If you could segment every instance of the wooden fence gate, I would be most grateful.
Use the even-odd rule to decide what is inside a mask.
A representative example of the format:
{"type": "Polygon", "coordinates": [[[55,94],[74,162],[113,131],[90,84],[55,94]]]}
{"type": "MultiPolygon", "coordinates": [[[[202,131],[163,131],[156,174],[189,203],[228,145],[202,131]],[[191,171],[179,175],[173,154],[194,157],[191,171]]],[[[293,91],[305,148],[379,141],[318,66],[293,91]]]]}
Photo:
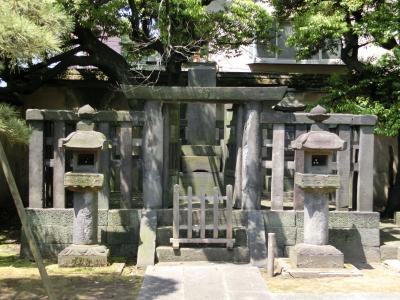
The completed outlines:
{"type": "Polygon", "coordinates": [[[173,236],[170,240],[174,249],[179,249],[179,245],[182,243],[189,244],[226,244],[227,249],[232,249],[235,241],[233,238],[232,215],[232,186],[228,185],[226,188],[226,197],[221,196],[217,187],[214,188],[214,195],[209,196],[202,193],[200,197],[192,195],[192,186],[188,187],[188,196],[180,196],[180,189],[179,185],[174,185],[173,204],[173,236]],[[180,225],[180,200],[187,201],[187,208],[182,209],[187,211],[187,225],[180,225]],[[200,220],[199,224],[193,224],[193,201],[200,201],[200,220]],[[226,225],[219,225],[219,215],[220,211],[219,207],[219,203],[223,203],[223,200],[226,200],[225,214],[226,220],[226,225]],[[206,224],[206,201],[213,204],[212,205],[213,224],[206,224]],[[193,238],[193,230],[199,227],[200,231],[200,238],[193,238]],[[180,238],[180,229],[187,229],[187,238],[180,238]],[[212,229],[212,238],[206,238],[206,229],[212,229]],[[225,238],[219,236],[219,231],[224,229],[226,230],[226,234],[225,238]]]}

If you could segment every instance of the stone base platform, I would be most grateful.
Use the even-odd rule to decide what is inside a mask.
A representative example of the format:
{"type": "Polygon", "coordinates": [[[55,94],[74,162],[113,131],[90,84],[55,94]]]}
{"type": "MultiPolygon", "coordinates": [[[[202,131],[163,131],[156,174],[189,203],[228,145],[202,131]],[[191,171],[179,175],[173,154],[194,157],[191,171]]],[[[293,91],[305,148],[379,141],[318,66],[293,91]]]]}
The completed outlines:
{"type": "Polygon", "coordinates": [[[59,267],[100,267],[107,266],[108,262],[109,250],[106,246],[100,245],[70,245],[58,254],[58,263],[59,267]]]}
{"type": "Polygon", "coordinates": [[[300,268],[338,268],[342,269],[344,265],[344,257],[343,253],[334,247],[330,245],[319,245],[301,244],[297,244],[292,250],[290,254],[290,258],[293,266],[300,268]]]}
{"type": "Polygon", "coordinates": [[[280,273],[283,277],[290,278],[310,278],[333,277],[354,277],[363,276],[362,272],[355,267],[351,264],[344,264],[344,268],[299,268],[293,267],[291,263],[289,258],[276,258],[277,272],[280,273]]]}
{"type": "Polygon", "coordinates": [[[250,259],[249,250],[247,247],[235,247],[230,250],[226,248],[220,247],[189,248],[182,248],[175,250],[171,247],[167,246],[160,246],[156,248],[156,255],[159,262],[179,262],[198,261],[221,262],[249,263],[250,259]]]}

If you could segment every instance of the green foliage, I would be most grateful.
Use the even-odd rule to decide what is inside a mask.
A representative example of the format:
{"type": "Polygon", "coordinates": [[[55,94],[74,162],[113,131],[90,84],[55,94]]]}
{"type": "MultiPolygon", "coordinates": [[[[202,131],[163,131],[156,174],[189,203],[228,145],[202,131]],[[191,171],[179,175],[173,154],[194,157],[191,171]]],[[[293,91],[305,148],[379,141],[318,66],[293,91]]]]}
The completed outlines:
{"type": "Polygon", "coordinates": [[[376,133],[392,136],[398,135],[400,131],[400,83],[398,79],[400,78],[400,49],[395,49],[392,55],[385,55],[374,65],[370,65],[361,73],[355,73],[350,71],[345,74],[339,74],[332,76],[327,96],[322,99],[322,103],[335,112],[349,112],[359,114],[373,114],[378,116],[378,123],[376,129],[376,133]]]}
{"type": "Polygon", "coordinates": [[[0,133],[7,137],[8,140],[13,143],[20,143],[27,144],[29,140],[29,136],[31,131],[29,127],[26,125],[25,121],[21,119],[18,111],[14,107],[4,103],[0,103],[0,133]]]}
{"type": "Polygon", "coordinates": [[[72,30],[72,18],[66,14],[56,0],[0,0],[0,64],[5,62],[14,65],[17,63],[25,63],[31,61],[32,58],[40,58],[50,53],[60,51],[62,45],[63,37],[72,30]]]}
{"type": "Polygon", "coordinates": [[[267,41],[270,37],[268,33],[272,23],[272,18],[262,7],[251,0],[233,0],[221,11],[211,11],[199,0],[144,0],[115,0],[102,5],[95,5],[85,0],[68,1],[66,7],[70,14],[76,15],[78,24],[94,31],[101,29],[101,34],[108,36],[123,36],[123,46],[129,55],[128,60],[132,61],[159,52],[165,59],[173,52],[179,53],[184,57],[189,57],[207,47],[207,52],[236,49],[243,45],[249,45],[256,40],[267,41]],[[163,45],[162,49],[150,46],[158,40],[163,45]]]}

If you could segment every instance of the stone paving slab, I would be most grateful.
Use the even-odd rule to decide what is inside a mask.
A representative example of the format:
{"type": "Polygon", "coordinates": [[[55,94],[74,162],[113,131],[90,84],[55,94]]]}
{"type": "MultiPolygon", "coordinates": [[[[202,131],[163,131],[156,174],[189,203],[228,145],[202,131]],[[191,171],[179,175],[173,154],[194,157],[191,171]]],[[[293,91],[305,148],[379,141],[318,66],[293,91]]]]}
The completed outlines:
{"type": "Polygon", "coordinates": [[[245,264],[240,265],[232,264],[202,263],[195,264],[191,263],[181,264],[162,264],[147,267],[143,284],[137,300],[181,300],[201,300],[205,299],[220,300],[267,300],[271,299],[267,290],[266,285],[262,277],[258,268],[245,264]]]}
{"type": "Polygon", "coordinates": [[[396,300],[400,299],[400,293],[387,294],[383,293],[326,293],[322,294],[298,293],[272,294],[271,292],[270,297],[271,300],[349,300],[347,299],[356,300],[396,300]]]}

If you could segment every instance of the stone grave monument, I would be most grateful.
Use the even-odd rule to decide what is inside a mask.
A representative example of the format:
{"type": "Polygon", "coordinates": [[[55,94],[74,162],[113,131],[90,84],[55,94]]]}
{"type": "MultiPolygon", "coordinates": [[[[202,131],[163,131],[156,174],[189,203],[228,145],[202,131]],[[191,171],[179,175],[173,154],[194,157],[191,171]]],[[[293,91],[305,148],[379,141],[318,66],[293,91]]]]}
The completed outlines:
{"type": "Polygon", "coordinates": [[[345,146],[345,142],[337,135],[328,131],[327,126],[321,122],[329,117],[323,107],[317,106],[309,113],[308,117],[317,123],[311,126],[310,132],[301,135],[291,143],[292,147],[295,151],[304,150],[304,173],[295,172],[295,184],[304,191],[304,243],[297,244],[291,252],[290,257],[292,265],[298,268],[344,268],[344,258],[343,253],[334,247],[328,244],[329,193],[336,191],[340,186],[340,175],[333,174],[332,161],[333,155],[338,151],[343,150],[345,146]]]}
{"type": "Polygon", "coordinates": [[[73,243],[58,254],[58,265],[61,267],[78,267],[82,266],[89,267],[106,266],[109,250],[104,246],[98,244],[98,202],[97,204],[98,191],[102,188],[104,179],[103,174],[98,173],[100,156],[101,150],[108,146],[105,136],[101,133],[94,130],[94,122],[92,120],[96,113],[94,109],[89,105],[85,105],[78,110],[78,116],[80,120],[77,124],[77,130],[65,138],[61,140],[63,148],[72,152],[72,172],[66,172],[64,179],[64,184],[65,188],[74,192],[73,197],[74,214],[73,233],[73,243]]]}

